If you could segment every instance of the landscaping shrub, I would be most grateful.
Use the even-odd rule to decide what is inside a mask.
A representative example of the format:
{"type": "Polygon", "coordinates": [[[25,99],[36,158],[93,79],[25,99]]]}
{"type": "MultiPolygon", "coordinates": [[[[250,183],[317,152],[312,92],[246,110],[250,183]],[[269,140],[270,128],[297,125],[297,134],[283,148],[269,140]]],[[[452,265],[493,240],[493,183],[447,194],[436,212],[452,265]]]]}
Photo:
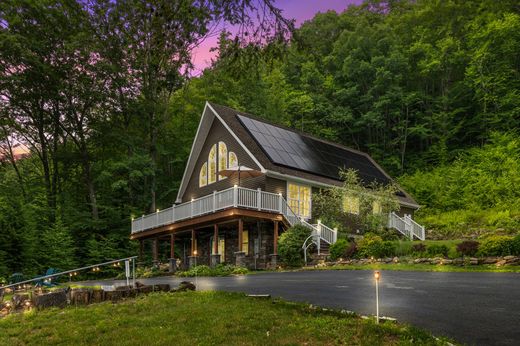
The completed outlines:
{"type": "Polygon", "coordinates": [[[347,240],[345,239],[340,239],[335,243],[330,246],[330,256],[332,260],[335,260],[341,257],[345,257],[345,253],[348,248],[349,248],[349,244],[347,240]]]}
{"type": "Polygon", "coordinates": [[[507,236],[491,235],[483,238],[480,244],[478,255],[483,256],[504,256],[511,255],[514,251],[514,242],[512,237],[507,236]]]}
{"type": "Polygon", "coordinates": [[[395,246],[392,242],[388,241],[383,241],[381,237],[370,233],[367,233],[364,238],[359,241],[358,248],[358,257],[364,258],[371,257],[380,258],[384,257],[393,256],[395,252],[395,246]]]}
{"type": "Polygon", "coordinates": [[[438,256],[447,257],[449,252],[449,248],[445,245],[441,245],[433,244],[427,247],[427,254],[433,257],[438,256]]]}
{"type": "Polygon", "coordinates": [[[302,246],[305,241],[311,233],[310,229],[301,225],[297,225],[292,227],[285,232],[279,237],[278,246],[278,252],[282,263],[287,266],[293,267],[302,266],[304,257],[303,258],[303,253],[302,246]]]}
{"type": "Polygon", "coordinates": [[[479,243],[478,241],[468,240],[469,241],[464,241],[458,244],[457,245],[457,251],[460,255],[465,256],[475,256],[477,252],[479,247],[479,243]]]}
{"type": "Polygon", "coordinates": [[[349,246],[346,250],[344,255],[346,259],[347,258],[353,258],[356,254],[358,250],[357,245],[355,242],[351,242],[349,246]]]}
{"type": "Polygon", "coordinates": [[[520,233],[513,238],[512,243],[512,255],[520,256],[520,233]]]}
{"type": "Polygon", "coordinates": [[[412,244],[412,253],[415,254],[422,254],[426,252],[426,245],[422,243],[412,244]]]}

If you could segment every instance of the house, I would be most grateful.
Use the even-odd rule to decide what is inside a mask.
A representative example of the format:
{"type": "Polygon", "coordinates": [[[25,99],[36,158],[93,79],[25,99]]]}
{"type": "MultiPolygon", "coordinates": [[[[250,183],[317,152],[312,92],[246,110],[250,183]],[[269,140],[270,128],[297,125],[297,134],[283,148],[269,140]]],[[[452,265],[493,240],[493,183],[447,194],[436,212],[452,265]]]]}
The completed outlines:
{"type": "MultiPolygon", "coordinates": [[[[172,207],[133,220],[131,238],[140,241],[142,256],[146,241],[152,244],[152,255],[155,262],[167,251],[171,260],[176,253],[183,265],[205,264],[214,266],[224,262],[256,268],[262,268],[277,265],[277,243],[279,234],[295,223],[303,224],[311,229],[314,236],[311,240],[320,248],[336,241],[337,232],[313,219],[313,196],[321,189],[343,184],[338,174],[341,167],[356,169],[361,179],[366,182],[388,183],[393,179],[367,154],[287,128],[239,111],[212,103],[206,103],[192,147],[175,203],[172,207]]],[[[389,225],[409,236],[424,237],[424,230],[410,218],[419,205],[402,189],[396,194],[400,204],[400,211],[390,216],[389,225]]],[[[170,260],[172,266],[176,261],[170,260]]]]}

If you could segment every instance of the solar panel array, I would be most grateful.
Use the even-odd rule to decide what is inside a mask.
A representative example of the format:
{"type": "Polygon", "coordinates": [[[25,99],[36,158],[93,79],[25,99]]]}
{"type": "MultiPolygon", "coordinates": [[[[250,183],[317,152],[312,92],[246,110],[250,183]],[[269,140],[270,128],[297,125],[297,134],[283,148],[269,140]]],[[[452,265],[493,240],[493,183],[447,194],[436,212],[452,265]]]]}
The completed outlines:
{"type": "Polygon", "coordinates": [[[374,182],[385,184],[389,183],[389,179],[364,155],[330,144],[275,126],[253,119],[239,115],[237,117],[273,163],[334,179],[340,180],[339,172],[341,168],[357,170],[359,176],[363,183],[368,184],[374,182]]]}

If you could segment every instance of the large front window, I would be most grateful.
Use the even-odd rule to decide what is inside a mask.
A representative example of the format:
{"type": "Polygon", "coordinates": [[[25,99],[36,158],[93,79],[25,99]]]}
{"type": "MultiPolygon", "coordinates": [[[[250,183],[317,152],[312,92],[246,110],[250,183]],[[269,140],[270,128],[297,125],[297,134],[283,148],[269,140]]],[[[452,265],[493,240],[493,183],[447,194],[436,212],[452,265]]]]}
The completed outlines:
{"type": "Polygon", "coordinates": [[[288,183],[288,194],[287,192],[289,206],[296,214],[308,220],[311,216],[311,187],[303,185],[292,183],[288,183]]]}

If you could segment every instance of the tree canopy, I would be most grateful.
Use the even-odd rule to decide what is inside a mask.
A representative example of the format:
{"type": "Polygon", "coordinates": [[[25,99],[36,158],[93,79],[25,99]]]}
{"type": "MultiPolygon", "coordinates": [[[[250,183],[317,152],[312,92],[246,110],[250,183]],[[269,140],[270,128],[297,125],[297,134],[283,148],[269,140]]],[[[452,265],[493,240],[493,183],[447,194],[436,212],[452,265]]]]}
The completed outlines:
{"type": "Polygon", "coordinates": [[[515,140],[520,121],[520,21],[517,1],[409,0],[368,0],[341,13],[321,12],[295,30],[271,0],[202,0],[198,1],[134,0],[3,0],[0,9],[0,277],[17,270],[35,274],[49,266],[64,267],[135,253],[135,245],[129,241],[130,217],[172,205],[204,104],[207,100],[234,107],[369,153],[390,173],[398,177],[425,207],[424,212],[447,212],[467,208],[500,208],[508,202],[490,197],[519,190],[505,179],[491,178],[493,183],[479,185],[477,201],[469,192],[477,176],[497,177],[507,155],[514,155],[515,140]],[[216,59],[198,76],[193,75],[192,51],[223,22],[233,24],[237,30],[220,32],[216,59]],[[436,186],[423,183],[430,172],[444,172],[454,165],[450,175],[467,177],[456,181],[445,193],[435,193],[436,186]],[[22,159],[15,152],[21,143],[30,151],[22,159]],[[469,167],[478,165],[480,159],[487,160],[482,172],[471,171],[469,167]]]}

